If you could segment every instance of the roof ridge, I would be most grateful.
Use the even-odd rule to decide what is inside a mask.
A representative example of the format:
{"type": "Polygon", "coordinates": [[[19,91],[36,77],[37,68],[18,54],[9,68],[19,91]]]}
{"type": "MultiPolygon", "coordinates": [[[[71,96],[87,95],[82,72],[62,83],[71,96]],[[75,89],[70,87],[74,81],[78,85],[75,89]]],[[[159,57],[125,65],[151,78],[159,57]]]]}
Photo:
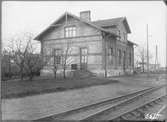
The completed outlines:
{"type": "Polygon", "coordinates": [[[91,22],[103,21],[107,20],[120,19],[122,18],[123,19],[127,17],[115,17],[115,18],[103,19],[101,19],[93,21],[91,22]]]}
{"type": "Polygon", "coordinates": [[[113,33],[107,30],[106,30],[103,28],[99,26],[98,26],[90,21],[90,22],[80,18],[80,17],[77,16],[71,13],[66,11],[67,12],[63,12],[65,13],[63,14],[55,21],[51,24],[44,30],[33,39],[38,40],[39,40],[40,36],[44,34],[46,31],[50,29],[50,27],[54,27],[51,25],[53,25],[59,21],[57,20],[59,20],[64,16],[69,15],[75,18],[80,20],[81,21],[86,23],[102,31],[112,34],[114,36],[118,36],[113,33]]]}

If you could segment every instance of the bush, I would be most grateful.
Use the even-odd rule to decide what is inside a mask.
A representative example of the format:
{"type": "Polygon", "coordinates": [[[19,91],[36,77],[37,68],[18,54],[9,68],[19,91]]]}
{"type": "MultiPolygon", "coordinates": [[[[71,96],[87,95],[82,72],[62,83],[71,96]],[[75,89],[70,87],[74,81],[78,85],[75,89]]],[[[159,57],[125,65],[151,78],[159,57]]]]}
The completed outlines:
{"type": "Polygon", "coordinates": [[[27,72],[27,74],[30,80],[33,80],[31,79],[35,76],[39,76],[40,74],[40,70],[42,69],[43,65],[42,57],[38,54],[32,54],[30,53],[26,55],[25,62],[25,68],[27,72]]]}
{"type": "MultiPolygon", "coordinates": [[[[34,76],[38,76],[40,75],[40,71],[43,66],[42,57],[38,54],[33,54],[27,53],[27,54],[24,65],[22,73],[23,77],[29,77],[31,80],[34,76]]],[[[9,56],[10,55],[3,55],[1,65],[1,72],[2,80],[6,80],[13,79],[15,77],[20,77],[20,68],[15,62],[11,62],[9,56]]]]}

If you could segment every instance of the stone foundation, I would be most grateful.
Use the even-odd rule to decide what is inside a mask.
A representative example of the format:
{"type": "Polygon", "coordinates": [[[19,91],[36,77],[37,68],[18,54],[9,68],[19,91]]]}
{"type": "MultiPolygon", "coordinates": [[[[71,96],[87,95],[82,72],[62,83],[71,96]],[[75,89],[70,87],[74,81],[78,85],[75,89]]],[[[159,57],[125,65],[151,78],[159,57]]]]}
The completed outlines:
{"type": "MultiPolygon", "coordinates": [[[[45,68],[40,71],[40,76],[49,76],[54,77],[54,72],[52,68],[45,68]]],[[[66,77],[72,77],[73,75],[73,71],[71,70],[67,70],[65,71],[66,77]]],[[[62,70],[57,70],[57,77],[63,77],[63,70],[61,69],[62,70]]]]}
{"type": "MultiPolygon", "coordinates": [[[[128,75],[133,74],[133,70],[131,69],[126,69],[126,71],[125,71],[122,69],[111,69],[109,70],[108,68],[107,73],[107,77],[118,76],[124,75],[128,75]]],[[[40,75],[43,76],[54,76],[54,73],[52,68],[45,68],[41,70],[40,75]]],[[[91,72],[96,76],[99,77],[104,77],[105,75],[105,70],[101,69],[96,69],[98,70],[88,70],[91,72]]],[[[66,77],[73,77],[73,74],[75,70],[73,70],[67,69],[66,72],[66,77]]],[[[63,71],[64,70],[61,69],[57,70],[57,77],[63,77],[63,71]]]]}

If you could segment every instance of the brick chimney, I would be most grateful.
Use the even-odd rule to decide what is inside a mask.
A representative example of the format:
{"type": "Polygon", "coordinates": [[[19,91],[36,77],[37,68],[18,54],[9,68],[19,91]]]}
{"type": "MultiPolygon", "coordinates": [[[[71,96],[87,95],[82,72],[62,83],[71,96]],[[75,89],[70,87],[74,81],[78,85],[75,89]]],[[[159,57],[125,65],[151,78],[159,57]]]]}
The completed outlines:
{"type": "Polygon", "coordinates": [[[87,10],[89,11],[81,11],[80,14],[80,18],[87,21],[91,21],[91,11],[87,10]]]}

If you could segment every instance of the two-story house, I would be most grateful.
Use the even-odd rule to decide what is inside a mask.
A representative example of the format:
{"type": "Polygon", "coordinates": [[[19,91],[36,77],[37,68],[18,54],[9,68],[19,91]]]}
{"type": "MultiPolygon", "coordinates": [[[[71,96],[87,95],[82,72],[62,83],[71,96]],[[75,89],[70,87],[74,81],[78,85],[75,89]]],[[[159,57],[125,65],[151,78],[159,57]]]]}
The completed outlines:
{"type": "Polygon", "coordinates": [[[44,60],[48,60],[47,65],[41,70],[41,75],[49,74],[53,74],[53,68],[55,64],[55,54],[56,56],[56,65],[59,65],[58,72],[61,73],[62,69],[62,65],[61,65],[63,58],[62,54],[69,46],[70,52],[67,57],[67,72],[70,72],[74,70],[87,70],[99,76],[112,76],[121,75],[125,73],[132,73],[134,65],[134,43],[127,39],[128,34],[131,33],[127,20],[125,17],[116,18],[96,21],[91,21],[91,11],[80,11],[80,18],[70,13],[66,12],[35,38],[35,40],[39,40],[41,43],[41,52],[44,60]]]}

